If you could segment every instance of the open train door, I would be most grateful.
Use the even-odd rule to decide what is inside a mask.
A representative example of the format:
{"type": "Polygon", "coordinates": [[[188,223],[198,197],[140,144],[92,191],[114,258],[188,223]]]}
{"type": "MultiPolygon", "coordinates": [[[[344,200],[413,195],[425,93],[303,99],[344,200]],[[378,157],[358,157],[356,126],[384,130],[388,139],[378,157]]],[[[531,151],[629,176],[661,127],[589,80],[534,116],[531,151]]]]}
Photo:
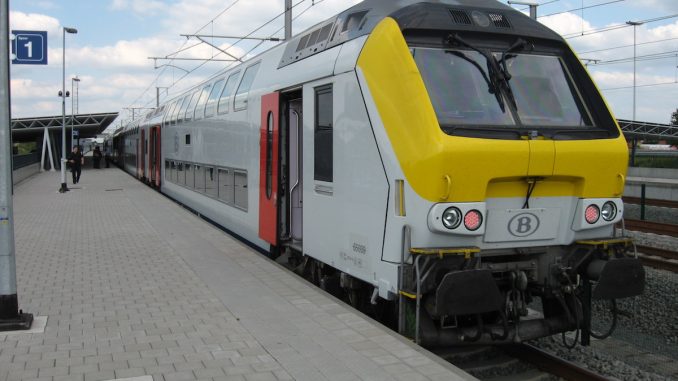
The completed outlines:
{"type": "Polygon", "coordinates": [[[274,246],[278,245],[278,187],[279,177],[278,173],[279,147],[279,104],[280,96],[278,92],[262,95],[261,102],[260,152],[259,207],[259,237],[274,246]]]}
{"type": "Polygon", "coordinates": [[[150,146],[149,165],[150,179],[151,185],[156,187],[160,187],[161,171],[161,153],[160,126],[155,126],[150,128],[149,138],[150,140],[150,146]]]}

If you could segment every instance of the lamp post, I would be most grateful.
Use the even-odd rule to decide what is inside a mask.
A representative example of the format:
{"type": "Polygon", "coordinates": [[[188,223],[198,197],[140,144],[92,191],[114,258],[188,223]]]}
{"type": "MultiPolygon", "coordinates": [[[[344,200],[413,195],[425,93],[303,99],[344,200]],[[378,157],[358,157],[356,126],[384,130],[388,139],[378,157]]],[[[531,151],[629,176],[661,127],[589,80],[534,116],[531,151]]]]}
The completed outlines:
{"type": "Polygon", "coordinates": [[[634,33],[633,56],[633,119],[634,122],[636,119],[636,27],[643,24],[643,22],[627,21],[626,24],[633,26],[634,33]]]}
{"type": "Polygon", "coordinates": [[[61,186],[59,190],[60,193],[64,193],[68,191],[66,180],[66,132],[65,109],[65,99],[67,95],[65,88],[65,33],[76,34],[78,29],[67,27],[63,27],[62,38],[62,89],[61,93],[62,101],[62,149],[61,172],[61,186]]]}
{"type": "Polygon", "coordinates": [[[72,78],[72,88],[71,92],[72,104],[71,132],[71,151],[74,146],[74,117],[78,112],[78,84],[80,80],[77,76],[72,78]]]}

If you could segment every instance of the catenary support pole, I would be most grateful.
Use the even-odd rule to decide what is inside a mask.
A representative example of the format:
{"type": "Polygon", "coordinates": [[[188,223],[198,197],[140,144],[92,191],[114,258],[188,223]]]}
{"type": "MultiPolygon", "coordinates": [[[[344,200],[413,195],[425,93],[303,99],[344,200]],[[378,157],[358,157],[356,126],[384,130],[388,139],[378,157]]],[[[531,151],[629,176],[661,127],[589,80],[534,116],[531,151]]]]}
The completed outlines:
{"type": "MultiPolygon", "coordinates": [[[[33,318],[32,314],[24,314],[18,310],[18,305],[14,248],[13,212],[12,197],[12,160],[4,159],[0,165],[0,331],[30,328],[33,318]]],[[[11,125],[9,75],[9,0],[0,0],[0,64],[0,158],[11,158],[11,125]]]]}
{"type": "Polygon", "coordinates": [[[291,39],[292,35],[292,0],[285,0],[285,28],[284,32],[285,40],[288,41],[291,39]]]}

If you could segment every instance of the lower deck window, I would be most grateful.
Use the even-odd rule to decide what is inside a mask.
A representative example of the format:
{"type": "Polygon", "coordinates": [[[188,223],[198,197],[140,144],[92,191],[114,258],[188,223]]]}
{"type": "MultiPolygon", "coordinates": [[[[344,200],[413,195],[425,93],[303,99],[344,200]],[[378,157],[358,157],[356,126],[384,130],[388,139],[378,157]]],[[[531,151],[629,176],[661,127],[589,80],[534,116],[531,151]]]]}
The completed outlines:
{"type": "Polygon", "coordinates": [[[248,207],[248,195],[247,172],[243,170],[213,167],[197,164],[166,160],[165,167],[166,172],[165,176],[168,181],[181,185],[193,190],[217,199],[222,202],[242,210],[247,211],[248,207]]]}

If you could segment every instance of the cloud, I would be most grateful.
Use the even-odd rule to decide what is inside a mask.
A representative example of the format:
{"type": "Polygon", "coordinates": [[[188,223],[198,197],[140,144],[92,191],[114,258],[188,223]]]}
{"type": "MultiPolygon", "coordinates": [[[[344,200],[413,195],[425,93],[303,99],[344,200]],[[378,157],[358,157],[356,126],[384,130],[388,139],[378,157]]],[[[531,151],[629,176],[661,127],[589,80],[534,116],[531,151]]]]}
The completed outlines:
{"type": "Polygon", "coordinates": [[[10,29],[25,30],[36,30],[47,31],[49,35],[55,36],[61,33],[60,24],[56,18],[42,14],[26,13],[15,11],[10,11],[10,29]]]}
{"type": "Polygon", "coordinates": [[[629,5],[645,10],[650,9],[668,12],[674,13],[678,13],[678,2],[674,0],[635,0],[629,3],[629,5]]]}
{"type": "Polygon", "coordinates": [[[130,10],[138,17],[142,18],[147,17],[154,16],[163,11],[167,8],[167,4],[156,0],[113,0],[109,6],[109,9],[113,11],[125,11],[130,10]]]}

